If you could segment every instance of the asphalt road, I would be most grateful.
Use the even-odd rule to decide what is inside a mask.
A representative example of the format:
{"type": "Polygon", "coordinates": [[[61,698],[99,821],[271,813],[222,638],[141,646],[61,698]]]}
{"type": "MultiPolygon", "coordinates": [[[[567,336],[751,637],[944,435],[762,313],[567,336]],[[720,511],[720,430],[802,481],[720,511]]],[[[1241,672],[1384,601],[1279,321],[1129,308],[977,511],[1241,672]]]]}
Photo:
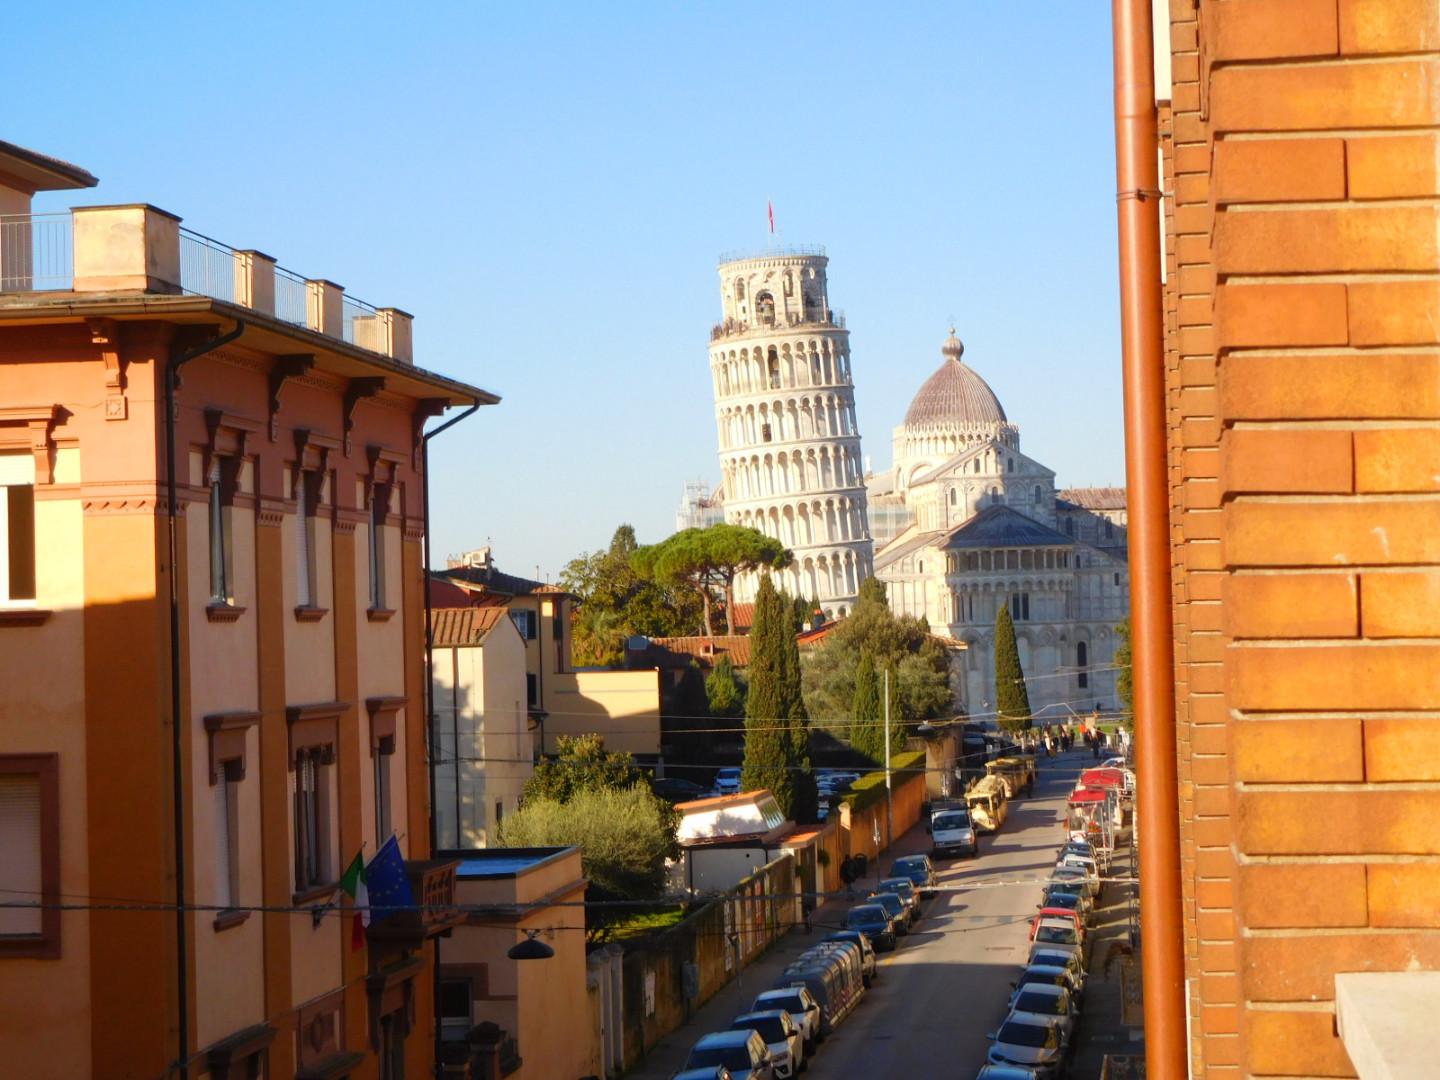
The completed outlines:
{"type": "MultiPolygon", "coordinates": [[[[1072,753],[1052,762],[1043,760],[1034,795],[1011,802],[1009,818],[998,834],[982,838],[980,857],[936,862],[941,889],[928,903],[923,916],[894,952],[882,955],[880,975],[862,1003],[824,1045],[811,1064],[809,1075],[816,1080],[861,1077],[940,1076],[970,1078],[983,1063],[990,1033],[1003,1018],[1010,987],[1028,953],[1028,923],[1040,898],[1039,880],[1052,868],[1061,841],[1065,800],[1082,766],[1093,764],[1088,754],[1072,753]],[[984,882],[1019,880],[1025,884],[987,887],[984,882]]],[[[924,850],[924,833],[916,830],[896,850],[924,850]]]]}

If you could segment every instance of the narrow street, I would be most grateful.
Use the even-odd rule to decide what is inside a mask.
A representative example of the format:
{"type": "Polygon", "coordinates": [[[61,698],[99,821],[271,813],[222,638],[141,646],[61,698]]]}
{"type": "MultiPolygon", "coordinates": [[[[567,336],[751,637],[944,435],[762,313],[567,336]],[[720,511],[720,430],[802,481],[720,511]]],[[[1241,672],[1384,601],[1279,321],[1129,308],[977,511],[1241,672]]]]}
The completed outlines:
{"type": "MultiPolygon", "coordinates": [[[[924,915],[896,951],[881,957],[881,973],[864,1002],[818,1053],[810,1072],[817,1080],[854,1076],[952,1075],[969,1078],[983,1064],[988,1036],[1004,1017],[1010,987],[1027,955],[1027,924],[1040,898],[1039,880],[1052,868],[1061,839],[1065,798],[1089,756],[1072,753],[1049,764],[1042,760],[1034,795],[1011,803],[1011,814],[999,834],[982,839],[979,859],[943,860],[936,867],[942,889],[927,905],[924,915]],[[1025,884],[989,885],[1019,881],[1025,884]]],[[[896,850],[927,850],[928,838],[917,826],[896,850]]]]}
{"type": "MultiPolygon", "coordinates": [[[[925,903],[923,916],[894,952],[881,955],[879,976],[855,1012],[830,1037],[810,1064],[809,1074],[819,1080],[857,1076],[973,1076],[983,1062],[990,1033],[1003,1018],[1011,986],[1027,956],[1028,921],[1038,905],[1041,881],[1052,867],[1061,840],[1065,800],[1081,769],[1094,763],[1089,755],[1077,751],[1048,762],[1042,758],[1034,795],[1011,802],[1010,816],[999,834],[982,839],[980,857],[936,862],[941,891],[925,903]]],[[[793,933],[743,973],[744,986],[729,985],[695,1014],[691,1021],[662,1041],[627,1077],[661,1080],[680,1068],[691,1045],[704,1033],[729,1027],[729,1020],[776,977],[788,959],[843,922],[846,903],[830,901],[815,914],[813,934],[793,933]]],[[[1119,1007],[1083,1020],[1082,1040],[1098,1036],[1114,1051],[1122,1035],[1109,1016],[1119,1007]]],[[[917,824],[880,860],[885,870],[897,855],[929,851],[929,835],[917,824]]],[[[857,885],[859,896],[875,882],[873,872],[857,885]]],[[[1098,1075],[1098,1067],[1076,1075],[1098,1075]]]]}

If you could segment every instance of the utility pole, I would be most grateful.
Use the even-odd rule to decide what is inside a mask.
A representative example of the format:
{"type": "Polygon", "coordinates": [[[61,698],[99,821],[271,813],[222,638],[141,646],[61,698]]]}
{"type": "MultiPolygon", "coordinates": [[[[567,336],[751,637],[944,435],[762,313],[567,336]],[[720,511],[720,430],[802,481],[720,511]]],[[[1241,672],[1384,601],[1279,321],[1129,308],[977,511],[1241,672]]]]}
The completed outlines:
{"type": "Polygon", "coordinates": [[[888,667],[884,673],[884,708],[885,776],[887,815],[886,820],[886,847],[888,851],[893,843],[893,804],[891,760],[890,695],[890,673],[888,667]]]}

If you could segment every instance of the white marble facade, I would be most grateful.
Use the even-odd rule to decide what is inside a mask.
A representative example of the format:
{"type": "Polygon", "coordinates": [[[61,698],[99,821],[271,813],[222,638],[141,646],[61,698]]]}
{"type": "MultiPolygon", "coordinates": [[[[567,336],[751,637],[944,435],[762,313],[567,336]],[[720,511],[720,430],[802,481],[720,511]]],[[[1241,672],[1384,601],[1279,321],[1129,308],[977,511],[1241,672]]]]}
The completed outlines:
{"type": "Polygon", "coordinates": [[[867,488],[877,575],[885,582],[894,611],[927,616],[933,629],[965,642],[963,692],[966,711],[977,719],[994,714],[993,631],[999,604],[1010,606],[1032,709],[1039,721],[1116,708],[1115,628],[1128,614],[1129,590],[1122,491],[1115,489],[1055,490],[1055,471],[1021,453],[1019,427],[1010,422],[990,387],[963,359],[963,346],[953,332],[942,348],[943,363],[919,390],[894,436],[894,465],[888,473],[869,477],[867,488]]]}

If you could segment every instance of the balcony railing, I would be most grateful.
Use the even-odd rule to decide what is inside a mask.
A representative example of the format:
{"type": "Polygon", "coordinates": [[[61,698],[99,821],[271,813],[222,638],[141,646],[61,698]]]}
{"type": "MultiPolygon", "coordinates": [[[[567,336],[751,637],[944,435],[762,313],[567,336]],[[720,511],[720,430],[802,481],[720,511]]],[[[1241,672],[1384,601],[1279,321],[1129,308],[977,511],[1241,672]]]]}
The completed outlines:
{"type": "Polygon", "coordinates": [[[46,291],[179,293],[208,297],[249,308],[290,324],[307,328],[407,363],[411,361],[410,316],[394,308],[381,309],[349,295],[332,282],[304,277],[257,251],[239,249],[179,225],[179,218],[146,205],[83,208],[51,214],[0,215],[0,293],[25,293],[46,291]]]}
{"type": "Polygon", "coordinates": [[[413,943],[435,935],[456,925],[464,918],[456,903],[456,870],[459,862],[453,860],[406,860],[405,867],[415,904],[415,908],[394,913],[370,926],[368,934],[373,939],[413,943]]]}
{"type": "Polygon", "coordinates": [[[67,290],[72,287],[72,219],[68,212],[46,214],[0,215],[0,292],[17,292],[67,290]]]}
{"type": "Polygon", "coordinates": [[[712,326],[710,340],[714,341],[724,337],[758,331],[808,326],[818,326],[845,329],[846,319],[843,312],[833,311],[813,311],[782,313],[769,318],[761,318],[754,321],[733,319],[727,319],[712,326]]]}
{"type": "Polygon", "coordinates": [[[797,256],[822,257],[827,254],[824,245],[775,245],[764,249],[735,249],[721,253],[718,260],[721,265],[738,261],[779,257],[797,256]]]}

